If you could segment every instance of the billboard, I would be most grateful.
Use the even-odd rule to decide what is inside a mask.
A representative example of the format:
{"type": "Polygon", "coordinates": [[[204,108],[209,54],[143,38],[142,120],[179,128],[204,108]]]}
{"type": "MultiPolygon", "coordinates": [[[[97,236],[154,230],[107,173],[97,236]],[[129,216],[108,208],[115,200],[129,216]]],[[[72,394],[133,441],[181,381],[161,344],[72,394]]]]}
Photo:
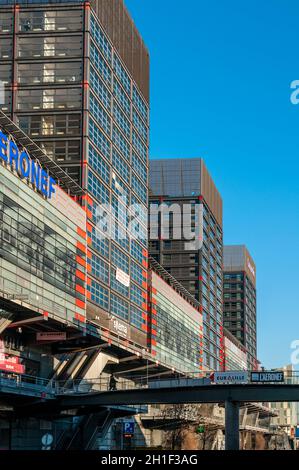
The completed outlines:
{"type": "Polygon", "coordinates": [[[284,382],[284,372],[282,371],[261,371],[259,372],[252,372],[251,375],[251,382],[284,382]]]}
{"type": "Polygon", "coordinates": [[[248,377],[248,372],[244,371],[234,371],[232,372],[217,372],[213,373],[210,377],[212,382],[216,383],[217,384],[225,384],[229,383],[236,384],[248,383],[249,375],[248,377]]]}

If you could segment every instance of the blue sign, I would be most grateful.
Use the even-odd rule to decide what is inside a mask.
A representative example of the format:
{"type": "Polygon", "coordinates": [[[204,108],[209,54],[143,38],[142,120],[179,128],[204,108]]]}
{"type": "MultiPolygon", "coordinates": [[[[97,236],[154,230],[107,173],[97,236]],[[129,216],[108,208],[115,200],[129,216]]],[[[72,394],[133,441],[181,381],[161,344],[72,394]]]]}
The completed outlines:
{"type": "Polygon", "coordinates": [[[132,421],[126,421],[128,422],[123,422],[123,434],[128,434],[133,435],[134,433],[134,424],[136,424],[132,421]]]}
{"type": "Polygon", "coordinates": [[[55,188],[56,182],[45,170],[41,168],[39,164],[31,159],[26,151],[24,150],[20,152],[17,145],[6,135],[0,131],[0,159],[9,167],[17,172],[21,179],[25,178],[42,194],[47,198],[50,199],[55,192],[55,188]]]}
{"type": "Polygon", "coordinates": [[[299,426],[296,426],[295,431],[295,438],[298,439],[299,439],[299,426]]]}

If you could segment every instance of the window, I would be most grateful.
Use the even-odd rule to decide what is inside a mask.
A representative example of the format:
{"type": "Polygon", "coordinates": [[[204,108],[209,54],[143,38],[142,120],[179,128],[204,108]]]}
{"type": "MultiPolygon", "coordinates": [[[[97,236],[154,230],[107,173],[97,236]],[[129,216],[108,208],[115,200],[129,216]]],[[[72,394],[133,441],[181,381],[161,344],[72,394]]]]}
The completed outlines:
{"type": "Polygon", "coordinates": [[[100,280],[107,284],[109,283],[109,265],[96,255],[92,252],[91,265],[91,271],[92,275],[96,277],[100,280]]]}
{"type": "Polygon", "coordinates": [[[44,88],[46,89],[25,90],[27,89],[18,90],[18,111],[35,111],[47,109],[55,109],[60,111],[66,109],[77,109],[81,107],[81,88],[55,89],[44,88]]]}
{"type": "Polygon", "coordinates": [[[111,94],[105,86],[101,79],[98,76],[92,67],[90,67],[90,83],[91,89],[95,92],[95,96],[96,95],[107,110],[110,111],[111,107],[111,94]]]}
{"type": "Polygon", "coordinates": [[[68,10],[61,10],[43,11],[41,10],[20,12],[19,20],[20,18],[19,26],[22,33],[27,33],[42,31],[55,31],[59,32],[72,31],[77,31],[82,29],[82,9],[72,9],[72,14],[70,15],[68,10]]]}
{"type": "Polygon", "coordinates": [[[143,275],[143,271],[142,267],[137,264],[133,261],[131,263],[131,277],[137,284],[141,286],[143,281],[144,281],[143,275]]]}
{"type": "Polygon", "coordinates": [[[137,156],[133,151],[132,156],[132,167],[135,172],[139,175],[143,182],[146,183],[147,179],[147,170],[146,166],[137,156]]]}
{"type": "Polygon", "coordinates": [[[87,231],[88,235],[91,239],[92,243],[92,247],[101,255],[106,258],[109,258],[109,241],[106,236],[99,231],[99,230],[92,226],[91,231],[87,231]]]}
{"type": "Polygon", "coordinates": [[[12,13],[7,13],[1,12],[0,21],[0,33],[2,33],[6,34],[12,32],[13,17],[12,13]]]}
{"type": "Polygon", "coordinates": [[[106,310],[108,310],[109,304],[109,294],[108,290],[92,279],[91,281],[91,285],[86,287],[91,294],[91,300],[106,310]]]}
{"type": "Polygon", "coordinates": [[[22,85],[34,85],[54,83],[57,84],[69,84],[82,82],[82,67],[80,62],[47,62],[49,63],[41,62],[36,63],[18,63],[18,82],[22,85]]]}
{"type": "Polygon", "coordinates": [[[142,264],[143,258],[143,248],[135,241],[137,240],[132,240],[131,243],[131,253],[132,257],[136,260],[141,264],[142,264]]]}
{"type": "Polygon", "coordinates": [[[129,273],[129,260],[128,256],[123,253],[115,244],[112,244],[111,249],[111,260],[113,264],[123,270],[124,272],[129,273]]]}
{"type": "Polygon", "coordinates": [[[90,29],[91,35],[95,42],[98,46],[106,59],[109,63],[111,63],[112,53],[110,44],[104,33],[97,22],[93,14],[91,16],[90,25],[90,29]]]}
{"type": "Polygon", "coordinates": [[[93,171],[89,171],[88,174],[88,191],[90,191],[97,200],[102,204],[109,204],[110,200],[110,192],[92,172],[93,171]]]}
{"type": "Polygon", "coordinates": [[[98,51],[93,43],[91,41],[90,46],[90,58],[95,68],[98,72],[100,75],[109,86],[111,86],[111,79],[112,75],[111,71],[109,67],[98,51]]]}
{"type": "Polygon", "coordinates": [[[91,92],[90,94],[90,99],[89,97],[90,107],[90,111],[92,115],[99,125],[106,133],[109,137],[110,136],[111,130],[111,121],[109,116],[104,109],[97,100],[91,92]]]}
{"type": "Polygon", "coordinates": [[[148,133],[146,125],[143,122],[134,108],[133,111],[133,123],[139,134],[143,139],[146,143],[147,141],[147,137],[148,133]]]}
{"type": "Polygon", "coordinates": [[[80,147],[80,140],[57,140],[55,141],[44,141],[40,143],[41,148],[45,151],[45,153],[56,161],[59,162],[75,161],[79,161],[81,152],[80,147]]]}
{"type": "Polygon", "coordinates": [[[89,136],[92,141],[99,149],[105,157],[109,160],[110,160],[110,143],[106,136],[103,133],[96,125],[91,118],[89,121],[89,136]]]}
{"type": "Polygon", "coordinates": [[[147,204],[147,191],[146,186],[143,185],[140,181],[135,175],[136,174],[132,173],[132,179],[131,183],[133,191],[135,192],[144,204],[147,204]]]}
{"type": "Polygon", "coordinates": [[[118,101],[122,108],[128,116],[129,117],[130,117],[131,107],[130,100],[120,86],[116,79],[114,79],[113,89],[114,93],[114,95],[118,101]]]}
{"type": "Polygon", "coordinates": [[[133,145],[141,158],[146,162],[147,160],[147,148],[140,139],[135,131],[133,131],[132,136],[132,141],[133,145]]]}
{"type": "Polygon", "coordinates": [[[142,118],[144,119],[145,123],[147,123],[148,119],[148,110],[147,106],[141,96],[137,90],[137,89],[134,85],[133,88],[133,102],[136,108],[139,112],[142,118]]]}
{"type": "Polygon", "coordinates": [[[80,135],[81,121],[81,114],[56,114],[54,115],[34,115],[18,116],[18,122],[19,126],[31,137],[44,136],[59,136],[80,135]]]}
{"type": "Polygon", "coordinates": [[[130,171],[129,166],[126,162],[114,148],[113,147],[112,158],[112,164],[114,168],[120,175],[125,181],[129,183],[130,179],[130,171]]]}
{"type": "Polygon", "coordinates": [[[113,129],[113,139],[112,137],[113,142],[119,150],[126,158],[128,160],[130,160],[130,146],[122,135],[120,131],[114,126],[113,129]]]}
{"type": "Polygon", "coordinates": [[[78,36],[56,36],[49,35],[40,38],[32,37],[19,37],[19,57],[23,59],[26,58],[33,58],[37,59],[46,57],[49,58],[67,58],[71,57],[73,58],[82,56],[82,35],[78,36]]]}
{"type": "Polygon", "coordinates": [[[122,65],[120,61],[116,55],[114,55],[114,69],[116,74],[124,88],[130,97],[131,93],[131,81],[129,76],[122,65]]]}
{"type": "Polygon", "coordinates": [[[144,301],[142,294],[142,290],[134,284],[132,282],[131,287],[131,301],[135,303],[140,307],[142,307],[142,304],[144,301]]]}
{"type": "Polygon", "coordinates": [[[99,152],[90,144],[89,143],[88,161],[90,165],[97,173],[106,184],[109,185],[110,181],[110,171],[109,166],[99,152]]]}
{"type": "Polygon", "coordinates": [[[128,307],[128,303],[120,298],[120,297],[112,293],[111,294],[111,313],[127,321],[128,321],[129,314],[128,307]]]}
{"type": "Polygon", "coordinates": [[[141,310],[136,307],[132,305],[131,304],[131,308],[130,323],[133,325],[137,328],[140,329],[142,329],[142,325],[145,324],[145,321],[142,316],[143,314],[142,310],[141,310]]]}
{"type": "Polygon", "coordinates": [[[116,104],[118,103],[114,102],[114,117],[116,122],[127,137],[130,139],[130,130],[131,132],[130,122],[125,116],[125,115],[121,110],[121,108],[116,104]]]}

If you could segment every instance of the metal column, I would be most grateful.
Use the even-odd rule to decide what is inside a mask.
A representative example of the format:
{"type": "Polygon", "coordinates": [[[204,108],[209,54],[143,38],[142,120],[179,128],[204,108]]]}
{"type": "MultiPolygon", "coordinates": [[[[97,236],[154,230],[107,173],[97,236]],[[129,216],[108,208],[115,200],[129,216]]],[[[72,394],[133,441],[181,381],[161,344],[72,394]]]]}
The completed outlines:
{"type": "Polygon", "coordinates": [[[232,401],[227,399],[225,402],[225,450],[239,450],[239,402],[232,401]]]}

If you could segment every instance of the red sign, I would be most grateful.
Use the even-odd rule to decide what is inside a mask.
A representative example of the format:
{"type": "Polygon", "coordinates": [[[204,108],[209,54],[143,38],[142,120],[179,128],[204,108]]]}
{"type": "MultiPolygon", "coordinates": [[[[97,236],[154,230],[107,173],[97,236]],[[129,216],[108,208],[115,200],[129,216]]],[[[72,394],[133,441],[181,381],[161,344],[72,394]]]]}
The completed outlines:
{"type": "Polygon", "coordinates": [[[9,362],[0,362],[0,370],[2,370],[6,371],[20,374],[24,374],[25,372],[25,368],[23,365],[15,363],[9,362]]]}

